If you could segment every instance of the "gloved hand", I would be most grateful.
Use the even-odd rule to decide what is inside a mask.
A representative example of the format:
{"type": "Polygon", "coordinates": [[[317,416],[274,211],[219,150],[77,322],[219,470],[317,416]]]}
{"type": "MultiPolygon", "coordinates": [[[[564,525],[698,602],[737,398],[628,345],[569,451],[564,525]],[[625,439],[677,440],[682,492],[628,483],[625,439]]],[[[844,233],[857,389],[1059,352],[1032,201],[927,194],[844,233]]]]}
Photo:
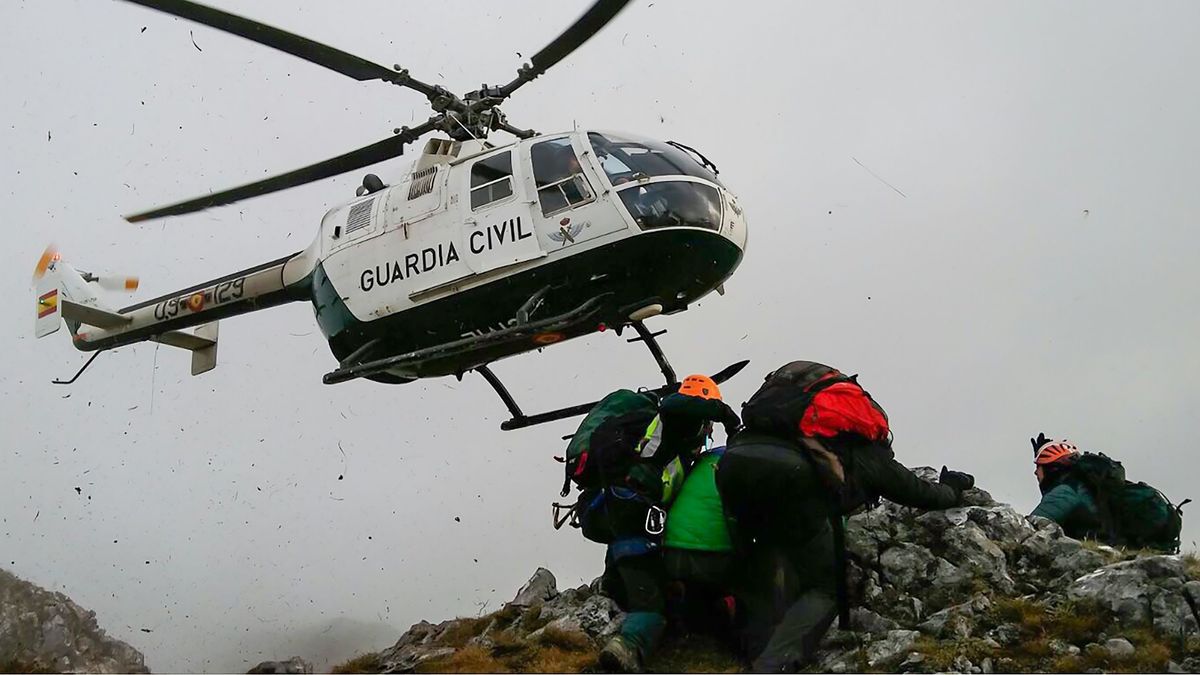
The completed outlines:
{"type": "Polygon", "coordinates": [[[720,418],[716,420],[723,425],[727,438],[731,437],[741,428],[741,420],[735,411],[727,404],[722,401],[721,404],[722,409],[720,418]]]}
{"type": "Polygon", "coordinates": [[[1037,439],[1030,438],[1033,447],[1033,451],[1035,456],[1042,445],[1050,441],[1051,439],[1046,438],[1045,434],[1040,431],[1037,439]]]}
{"type": "Polygon", "coordinates": [[[943,465],[939,479],[939,483],[949,486],[960,494],[966,490],[974,487],[974,477],[967,473],[949,470],[943,465]]]}

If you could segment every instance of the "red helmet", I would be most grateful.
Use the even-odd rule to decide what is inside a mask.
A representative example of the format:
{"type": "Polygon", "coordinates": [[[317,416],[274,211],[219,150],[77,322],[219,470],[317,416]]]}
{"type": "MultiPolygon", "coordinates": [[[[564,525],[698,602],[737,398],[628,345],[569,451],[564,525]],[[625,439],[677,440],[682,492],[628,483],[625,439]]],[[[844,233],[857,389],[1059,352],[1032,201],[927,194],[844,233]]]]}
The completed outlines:
{"type": "Polygon", "coordinates": [[[1035,464],[1040,467],[1072,463],[1079,455],[1079,449],[1067,440],[1062,441],[1048,441],[1039,447],[1035,455],[1035,464]]]}

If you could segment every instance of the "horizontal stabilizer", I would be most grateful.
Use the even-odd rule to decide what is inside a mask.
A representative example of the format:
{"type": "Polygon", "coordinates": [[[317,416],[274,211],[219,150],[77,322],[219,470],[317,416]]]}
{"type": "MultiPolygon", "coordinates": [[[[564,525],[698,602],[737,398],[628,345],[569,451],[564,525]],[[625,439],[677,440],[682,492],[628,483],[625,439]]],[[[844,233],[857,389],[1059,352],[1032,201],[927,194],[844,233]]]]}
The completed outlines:
{"type": "Polygon", "coordinates": [[[218,321],[197,326],[194,334],[178,330],[165,332],[149,339],[153,341],[179,348],[188,350],[192,352],[191,374],[195,376],[213,369],[216,365],[218,329],[218,321]]]}
{"type": "Polygon", "coordinates": [[[64,319],[77,321],[81,323],[100,328],[109,329],[122,327],[131,321],[132,317],[101,309],[93,306],[80,304],[62,297],[61,301],[62,315],[64,319]]]}
{"type": "Polygon", "coordinates": [[[213,340],[206,339],[184,331],[168,331],[152,338],[154,341],[171,346],[191,351],[195,351],[209,347],[215,344],[213,340]]]}

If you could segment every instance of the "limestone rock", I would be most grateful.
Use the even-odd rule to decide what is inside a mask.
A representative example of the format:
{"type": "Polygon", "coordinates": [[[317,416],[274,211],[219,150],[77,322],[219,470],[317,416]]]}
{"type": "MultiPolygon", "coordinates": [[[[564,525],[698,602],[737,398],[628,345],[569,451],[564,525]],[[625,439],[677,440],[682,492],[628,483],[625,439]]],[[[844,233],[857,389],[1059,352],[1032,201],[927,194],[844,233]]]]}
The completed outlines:
{"type": "Polygon", "coordinates": [[[48,591],[0,569],[0,661],[10,661],[28,668],[38,667],[59,672],[115,673],[147,673],[143,655],[127,643],[110,637],[98,625],[95,613],[79,606],[64,594],[48,591]]]}
{"type": "Polygon", "coordinates": [[[530,579],[519,591],[510,604],[527,607],[550,599],[558,594],[556,587],[556,579],[550,571],[544,568],[538,568],[530,579]]]}
{"type": "Polygon", "coordinates": [[[1123,638],[1114,638],[1106,641],[1104,647],[1108,654],[1114,658],[1120,659],[1130,657],[1135,653],[1135,649],[1132,643],[1123,638]]]}
{"type": "Polygon", "coordinates": [[[920,633],[912,630],[894,630],[888,632],[885,638],[871,643],[867,648],[866,660],[870,667],[876,668],[899,661],[901,655],[908,654],[920,633]]]}
{"type": "Polygon", "coordinates": [[[1067,597],[1093,601],[1113,611],[1125,625],[1152,624],[1156,632],[1167,637],[1176,637],[1182,632],[1196,631],[1196,620],[1181,592],[1169,588],[1186,588],[1188,582],[1183,562],[1179,556],[1153,555],[1108,565],[1079,578],[1066,589],[1067,597]]]}
{"type": "Polygon", "coordinates": [[[273,674],[306,675],[314,672],[312,664],[298,657],[293,657],[285,661],[265,661],[260,663],[247,671],[247,675],[254,674],[273,674]]]}

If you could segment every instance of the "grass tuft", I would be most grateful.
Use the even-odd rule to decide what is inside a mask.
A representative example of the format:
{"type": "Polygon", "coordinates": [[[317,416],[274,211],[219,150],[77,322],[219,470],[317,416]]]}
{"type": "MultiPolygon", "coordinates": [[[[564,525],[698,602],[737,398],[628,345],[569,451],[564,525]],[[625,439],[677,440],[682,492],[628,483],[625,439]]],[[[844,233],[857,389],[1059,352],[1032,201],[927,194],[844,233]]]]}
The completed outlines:
{"type": "Polygon", "coordinates": [[[480,635],[492,621],[490,616],[472,618],[461,618],[447,628],[436,640],[436,644],[458,648],[466,645],[471,639],[480,635]]]}
{"type": "MultiPolygon", "coordinates": [[[[1194,552],[1183,554],[1182,558],[1187,575],[1192,579],[1196,580],[1200,580],[1200,555],[1194,552]]],[[[1199,597],[1196,601],[1200,601],[1199,597]]]]}

